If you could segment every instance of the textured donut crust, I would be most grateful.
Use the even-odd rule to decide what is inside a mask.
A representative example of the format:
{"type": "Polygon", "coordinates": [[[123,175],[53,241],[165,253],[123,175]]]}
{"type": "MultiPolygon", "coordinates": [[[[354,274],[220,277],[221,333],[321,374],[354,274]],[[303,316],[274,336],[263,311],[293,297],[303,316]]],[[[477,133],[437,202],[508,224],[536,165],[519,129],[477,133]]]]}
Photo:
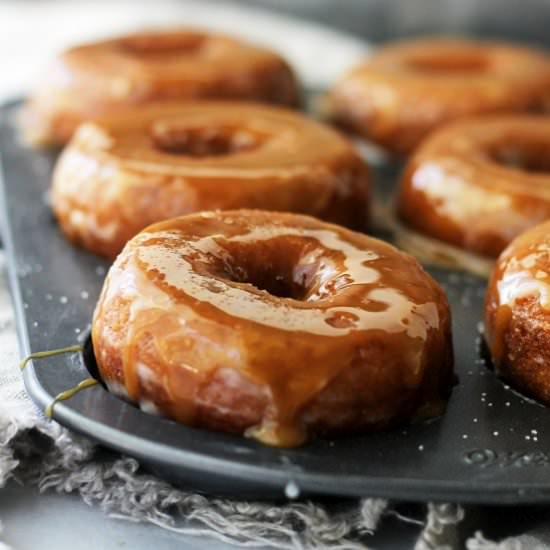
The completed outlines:
{"type": "Polygon", "coordinates": [[[496,258],[513,239],[524,231],[550,218],[550,175],[543,170],[531,171],[520,166],[506,165],[495,160],[490,156],[498,150],[523,153],[531,152],[543,162],[550,157],[550,117],[538,117],[530,115],[509,115],[478,118],[454,123],[436,131],[424,141],[409,160],[402,177],[397,200],[397,215],[405,226],[421,234],[489,259],[496,258]]]}
{"type": "MultiPolygon", "coordinates": [[[[512,317],[504,335],[504,344],[507,353],[496,369],[500,376],[508,381],[521,392],[538,400],[545,404],[550,406],[550,316],[548,311],[541,307],[537,297],[529,297],[516,302],[512,317]]],[[[494,304],[489,302],[486,315],[494,316],[494,304]]]]}
{"type": "Polygon", "coordinates": [[[296,79],[289,65],[279,56],[274,53],[222,35],[184,29],[171,31],[139,33],[71,48],[59,56],[43,83],[31,96],[21,114],[20,124],[24,141],[37,146],[63,145],[68,142],[78,126],[85,121],[117,113],[120,109],[163,101],[184,101],[203,98],[256,101],[296,107],[300,104],[300,94],[296,79]],[[181,55],[170,51],[171,44],[196,38],[204,42],[203,54],[192,51],[187,53],[184,46],[181,55]],[[143,51],[133,52],[126,44],[142,44],[143,51]],[[155,54],[166,42],[168,55],[155,54]]]}
{"type": "Polygon", "coordinates": [[[82,126],[59,158],[53,177],[52,205],[62,230],[71,241],[95,253],[112,258],[120,252],[125,243],[147,225],[161,220],[202,210],[249,208],[305,213],[359,230],[367,228],[370,189],[368,168],[350,143],[336,132],[293,111],[255,104],[204,102],[184,105],[162,105],[127,111],[123,114],[82,126]],[[198,128],[205,132],[229,125],[240,131],[253,133],[257,131],[268,137],[253,150],[238,151],[219,156],[197,157],[167,153],[154,146],[149,135],[154,125],[181,128],[198,128]]]}
{"type": "Polygon", "coordinates": [[[538,289],[548,287],[550,267],[550,223],[547,222],[525,233],[518,238],[503,252],[489,282],[485,305],[485,325],[486,339],[491,351],[496,372],[510,383],[513,387],[545,404],[550,406],[550,304],[543,304],[538,289]],[[518,293],[518,297],[510,303],[504,304],[502,293],[499,289],[505,280],[517,277],[518,273],[524,274],[523,284],[538,282],[529,292],[518,293]],[[537,248],[542,243],[548,247],[537,252],[537,248]],[[505,305],[509,307],[508,311],[499,311],[505,305]],[[547,274],[546,279],[540,279],[543,272],[547,274]],[[499,321],[499,316],[505,313],[504,320],[499,321]]]}
{"type": "Polygon", "coordinates": [[[449,39],[426,39],[393,44],[381,49],[337,83],[325,101],[326,114],[336,122],[376,143],[391,152],[400,155],[410,153],[430,131],[442,125],[461,118],[482,114],[545,111],[550,103],[550,61],[544,53],[531,49],[510,44],[449,39]],[[485,70],[468,70],[468,60],[474,65],[487,63],[485,70]],[[449,60],[449,70],[444,72],[446,58],[449,60]],[[465,66],[460,70],[461,58],[465,66]],[[420,68],[414,65],[420,61],[420,68]],[[431,71],[430,63],[435,63],[431,71]],[[427,69],[421,66],[426,62],[427,69]]]}
{"type": "MultiPolygon", "coordinates": [[[[302,216],[254,211],[233,211],[207,215],[206,221],[198,214],[164,222],[151,227],[128,243],[111,268],[95,312],[92,332],[94,349],[101,376],[113,392],[138,402],[144,410],[157,412],[187,424],[222,431],[249,434],[271,445],[290,446],[301,443],[304,436],[362,433],[441,413],[452,384],[452,345],[449,307],[443,292],[413,258],[380,241],[302,216]],[[365,259],[373,249],[380,257],[380,285],[399,285],[398,294],[419,304],[428,300],[437,315],[438,323],[428,330],[425,339],[379,328],[347,333],[339,337],[303,332],[287,331],[240,317],[228,316],[218,310],[213,313],[191,293],[170,291],[172,303],[162,311],[179,311],[178,324],[165,315],[137,334],[136,310],[147,320],[165,299],[156,293],[170,277],[161,275],[161,285],[150,282],[161,270],[146,276],[135,266],[145,239],[159,240],[163,232],[181,229],[196,235],[223,234],[224,220],[228,220],[228,228],[250,227],[255,231],[268,227],[296,228],[328,232],[365,251],[365,259]],[[300,398],[298,409],[291,419],[291,426],[297,431],[278,438],[268,434],[275,410],[279,410],[287,395],[277,393],[277,384],[285,383],[291,391],[310,370],[318,379],[305,378],[316,389],[306,398],[300,398]],[[167,358],[168,342],[193,344],[193,352],[180,350],[179,360],[194,367],[189,370],[167,358]],[[142,375],[134,390],[130,389],[125,369],[142,369],[142,375]],[[290,381],[267,382],[279,369],[288,369],[290,381]],[[132,364],[124,363],[128,348],[132,350],[132,364]],[[137,306],[145,298],[158,306],[137,306]],[[201,223],[213,225],[210,233],[200,228],[201,223]],[[209,374],[201,378],[202,369],[209,374]]],[[[299,302],[266,294],[254,287],[228,282],[234,287],[243,288],[278,308],[283,302],[296,310],[296,316],[305,308],[318,307],[320,316],[326,307],[366,307],[361,288],[353,285],[336,293],[328,302],[299,302]]],[[[292,256],[296,241],[290,235],[278,243],[276,262],[285,262],[284,258],[292,256]]],[[[262,267],[271,263],[258,242],[257,261],[262,267]]],[[[392,320],[384,318],[383,323],[401,323],[401,314],[392,320]]],[[[244,300],[240,311],[249,311],[244,300]]]]}

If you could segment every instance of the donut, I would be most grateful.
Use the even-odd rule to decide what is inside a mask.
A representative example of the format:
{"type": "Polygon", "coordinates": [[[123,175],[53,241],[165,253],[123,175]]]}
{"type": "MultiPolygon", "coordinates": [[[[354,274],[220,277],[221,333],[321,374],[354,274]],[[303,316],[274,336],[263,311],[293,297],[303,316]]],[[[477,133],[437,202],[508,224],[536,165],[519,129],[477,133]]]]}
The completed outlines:
{"type": "Polygon", "coordinates": [[[61,155],[54,172],[51,197],[54,211],[65,234],[74,242],[93,252],[111,258],[117,255],[128,240],[151,223],[202,210],[248,208],[305,213],[357,229],[364,229],[367,222],[369,195],[369,176],[367,167],[351,144],[331,128],[315,122],[293,111],[268,106],[231,102],[205,102],[149,106],[83,125],[61,155]]]}
{"type": "Polygon", "coordinates": [[[197,213],[153,224],[129,241],[108,272],[94,315],[92,327],[93,349],[101,377],[110,391],[139,405],[145,411],[157,413],[191,426],[247,435],[270,446],[292,447],[316,436],[334,436],[378,430],[414,419],[441,414],[453,380],[453,363],[449,307],[443,291],[413,258],[376,239],[302,215],[261,211],[240,210],[197,213]]]}
{"type": "Polygon", "coordinates": [[[397,199],[398,217],[407,230],[434,239],[493,262],[507,245],[518,235],[527,229],[550,218],[550,118],[523,114],[494,116],[457,122],[434,132],[414,153],[405,169],[397,199]]]}
{"type": "Polygon", "coordinates": [[[446,123],[469,116],[496,113],[542,111],[548,109],[550,98],[550,59],[545,53],[524,47],[502,43],[483,42],[463,39],[434,38],[393,44],[383,48],[342,78],[335,86],[325,102],[325,108],[332,119],[394,154],[405,155],[411,152],[430,131],[446,123]]]}
{"type": "Polygon", "coordinates": [[[490,279],[485,302],[485,335],[495,371],[516,388],[546,405],[550,405],[550,220],[523,233],[512,242],[500,256],[490,279]]]}
{"type": "Polygon", "coordinates": [[[300,102],[298,86],[292,71],[285,61],[274,53],[226,36],[188,29],[140,33],[74,47],[61,54],[43,82],[31,96],[21,116],[22,133],[25,141],[34,145],[54,145],[65,144],[82,121],[112,114],[127,106],[142,106],[152,102],[189,100],[205,98],[258,101],[296,107],[300,102]]]}

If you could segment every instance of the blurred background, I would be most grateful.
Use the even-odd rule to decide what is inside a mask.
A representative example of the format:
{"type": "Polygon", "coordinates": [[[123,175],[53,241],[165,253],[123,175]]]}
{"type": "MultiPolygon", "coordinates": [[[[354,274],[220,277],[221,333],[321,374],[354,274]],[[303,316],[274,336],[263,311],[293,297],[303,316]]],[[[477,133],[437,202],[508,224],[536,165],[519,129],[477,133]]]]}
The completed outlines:
{"type": "Polygon", "coordinates": [[[352,33],[369,41],[380,42],[395,38],[427,33],[458,33],[490,38],[504,37],[524,42],[550,45],[550,0],[247,0],[239,3],[265,7],[327,24],[352,33]]]}
{"type": "Polygon", "coordinates": [[[0,0],[0,67],[2,71],[0,82],[0,99],[20,94],[30,86],[37,73],[56,52],[71,44],[128,30],[156,26],[193,24],[223,29],[278,49],[304,66],[315,62],[317,75],[324,70],[326,79],[334,78],[335,67],[326,53],[319,59],[306,39],[297,44],[292,38],[292,31],[283,19],[276,33],[280,38],[277,45],[269,37],[264,37],[262,25],[256,24],[253,14],[266,10],[296,17],[309,24],[320,23],[350,34],[348,57],[352,63],[360,53],[352,38],[371,43],[423,34],[446,33],[473,35],[485,38],[501,38],[550,46],[550,0],[211,0],[207,1],[195,0],[0,0]],[[240,16],[243,11],[253,15],[243,20],[240,16]]]}

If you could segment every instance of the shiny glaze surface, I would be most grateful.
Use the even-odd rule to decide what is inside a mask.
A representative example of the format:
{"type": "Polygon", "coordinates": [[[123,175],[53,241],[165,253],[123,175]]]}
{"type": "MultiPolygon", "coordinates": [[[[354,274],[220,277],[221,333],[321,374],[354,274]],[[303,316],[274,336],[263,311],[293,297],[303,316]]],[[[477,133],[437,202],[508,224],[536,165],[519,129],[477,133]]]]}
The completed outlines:
{"type": "Polygon", "coordinates": [[[398,215],[407,226],[418,232],[483,256],[495,258],[520,233],[550,217],[550,116],[538,117],[530,115],[509,115],[482,118],[459,122],[437,131],[423,143],[409,161],[403,176],[397,201],[398,215]]]}
{"type": "Polygon", "coordinates": [[[252,104],[201,102],[184,105],[163,105],[128,111],[118,116],[82,126],[60,157],[53,176],[52,204],[62,229],[69,238],[80,245],[101,255],[115,257],[129,239],[149,224],[169,218],[202,210],[252,208],[305,213],[356,229],[363,229],[367,226],[369,195],[369,176],[367,166],[349,142],[332,129],[289,110],[252,104]]]}
{"type": "Polygon", "coordinates": [[[315,434],[335,435],[384,428],[395,423],[441,413],[452,382],[452,349],[449,306],[442,290],[411,257],[378,240],[303,216],[246,210],[215,213],[208,212],[165,221],[146,229],[127,244],[107,276],[94,316],[92,338],[99,369],[110,390],[140,404],[141,408],[199,427],[243,433],[271,446],[296,446],[315,434]]]}
{"type": "Polygon", "coordinates": [[[347,75],[334,87],[327,101],[328,113],[333,119],[397,154],[408,154],[433,129],[451,121],[473,115],[481,114],[546,110],[550,103],[550,59],[545,53],[523,47],[501,43],[484,42],[441,38],[398,43],[385,47],[347,75]]]}
{"type": "Polygon", "coordinates": [[[485,325],[486,337],[497,372],[508,379],[520,389],[550,406],[550,374],[548,370],[550,363],[550,222],[546,222],[520,235],[501,255],[490,280],[486,297],[485,312],[485,325]]]}
{"type": "Polygon", "coordinates": [[[175,31],[141,33],[75,47],[61,54],[38,89],[32,95],[23,113],[21,123],[25,140],[35,144],[62,144],[67,142],[80,123],[87,120],[116,113],[124,107],[162,101],[173,101],[205,98],[251,100],[291,106],[299,105],[299,94],[297,82],[290,68],[283,59],[274,53],[226,36],[184,29],[175,31]]]}

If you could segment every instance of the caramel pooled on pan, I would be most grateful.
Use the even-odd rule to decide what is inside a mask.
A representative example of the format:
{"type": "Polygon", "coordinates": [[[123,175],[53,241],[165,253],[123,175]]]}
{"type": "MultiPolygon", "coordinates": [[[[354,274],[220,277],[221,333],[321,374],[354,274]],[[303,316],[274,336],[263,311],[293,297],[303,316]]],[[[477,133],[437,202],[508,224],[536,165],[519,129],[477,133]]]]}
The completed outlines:
{"type": "Polygon", "coordinates": [[[442,290],[411,257],[378,240],[303,216],[255,211],[234,211],[188,215],[151,226],[129,242],[110,270],[93,319],[93,344],[100,372],[110,390],[139,404],[144,410],[157,412],[190,425],[245,434],[271,446],[295,446],[316,435],[337,435],[381,429],[413,418],[441,413],[452,382],[452,349],[449,307],[442,290]]]}
{"type": "Polygon", "coordinates": [[[496,371],[519,389],[550,406],[550,222],[546,222],[520,235],[501,255],[490,280],[486,297],[485,312],[485,325],[486,339],[489,346],[496,371]]]}
{"type": "Polygon", "coordinates": [[[287,109],[233,102],[197,102],[184,105],[158,105],[132,110],[82,126],[59,159],[53,176],[52,205],[62,229],[71,240],[89,250],[108,257],[116,257],[128,240],[149,224],[173,217],[203,210],[247,208],[305,213],[355,229],[364,230],[367,224],[370,189],[368,169],[350,142],[330,128],[287,109]]]}
{"type": "Polygon", "coordinates": [[[298,84],[288,64],[277,54],[223,35],[208,33],[190,29],[177,30],[140,33],[74,47],[61,54],[40,85],[31,96],[22,114],[21,124],[24,137],[28,142],[38,145],[57,145],[66,143],[80,123],[90,119],[115,114],[121,109],[133,106],[140,107],[155,102],[207,99],[249,100],[296,107],[300,102],[298,84]]]}
{"type": "Polygon", "coordinates": [[[403,176],[397,201],[399,217],[406,226],[417,232],[489,258],[496,258],[515,237],[527,229],[550,218],[550,116],[510,115],[474,119],[453,124],[432,134],[419,148],[409,161],[403,176]]]}

